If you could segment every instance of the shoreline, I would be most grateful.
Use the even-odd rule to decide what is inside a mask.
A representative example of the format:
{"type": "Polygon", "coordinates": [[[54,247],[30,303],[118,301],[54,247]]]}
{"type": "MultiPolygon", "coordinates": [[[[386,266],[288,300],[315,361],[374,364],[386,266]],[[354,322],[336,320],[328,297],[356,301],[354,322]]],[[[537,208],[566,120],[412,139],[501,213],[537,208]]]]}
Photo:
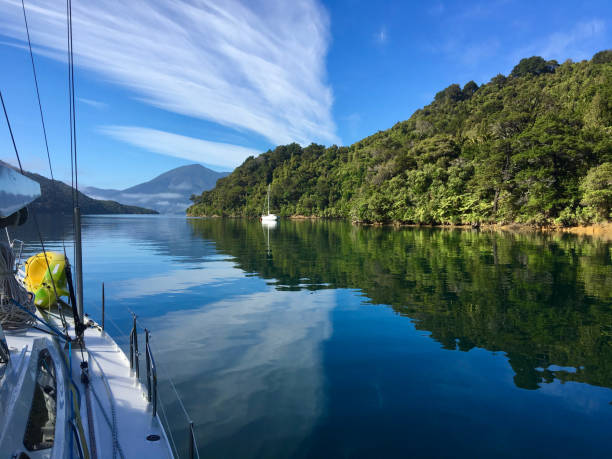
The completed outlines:
{"type": "MultiPolygon", "coordinates": [[[[401,228],[405,227],[412,228],[470,229],[489,231],[498,231],[516,233],[543,233],[572,234],[580,236],[590,236],[608,241],[612,241],[612,222],[607,222],[567,227],[550,225],[551,226],[541,226],[530,224],[517,223],[501,224],[482,224],[478,226],[474,226],[470,224],[410,224],[395,222],[390,222],[386,223],[376,222],[370,223],[366,222],[352,221],[351,224],[358,226],[373,226],[377,227],[390,226],[401,228]]],[[[288,217],[291,220],[305,220],[328,219],[323,217],[313,216],[296,215],[288,217]]]]}
{"type": "MultiPolygon", "coordinates": [[[[612,222],[597,223],[586,225],[580,225],[567,227],[550,225],[548,226],[540,226],[531,224],[517,223],[500,224],[492,223],[488,223],[475,226],[468,224],[422,224],[391,222],[368,222],[352,221],[347,218],[336,218],[322,217],[314,215],[309,216],[299,214],[286,217],[280,217],[295,221],[332,220],[342,220],[350,222],[354,225],[359,226],[387,227],[390,226],[397,228],[430,228],[453,229],[471,229],[485,231],[499,231],[517,233],[547,233],[572,234],[580,236],[589,236],[612,241],[612,222]]],[[[206,216],[197,216],[187,215],[188,218],[224,218],[218,215],[206,216]]],[[[245,218],[250,219],[251,217],[230,216],[225,218],[245,218]]]]}
{"type": "Polygon", "coordinates": [[[356,225],[373,226],[392,226],[400,228],[405,227],[426,227],[424,228],[470,229],[484,231],[499,231],[513,233],[541,233],[564,234],[571,234],[579,236],[590,236],[608,241],[612,241],[612,222],[596,223],[588,225],[580,225],[568,227],[558,226],[539,226],[531,224],[514,223],[506,224],[482,224],[476,227],[468,224],[450,224],[446,225],[426,224],[374,223],[352,222],[356,225]]]}

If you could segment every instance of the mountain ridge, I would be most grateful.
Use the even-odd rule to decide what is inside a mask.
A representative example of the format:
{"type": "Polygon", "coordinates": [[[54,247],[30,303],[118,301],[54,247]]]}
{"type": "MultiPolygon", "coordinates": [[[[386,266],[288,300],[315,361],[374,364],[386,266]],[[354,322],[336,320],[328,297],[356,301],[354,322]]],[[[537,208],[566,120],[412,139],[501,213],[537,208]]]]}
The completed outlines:
{"type": "Polygon", "coordinates": [[[217,172],[198,164],[192,164],[175,168],[165,172],[145,182],[120,190],[89,187],[84,189],[85,193],[93,197],[112,199],[132,205],[138,204],[153,208],[162,213],[183,213],[190,204],[189,198],[194,194],[213,187],[218,179],[226,176],[230,172],[217,172]]]}
{"type": "MultiPolygon", "coordinates": [[[[34,201],[29,206],[30,209],[38,213],[42,213],[73,214],[72,188],[68,185],[58,180],[52,180],[41,175],[27,171],[22,174],[40,184],[41,192],[41,196],[34,201]]],[[[148,209],[143,207],[126,205],[110,200],[100,200],[92,198],[78,190],[78,201],[81,213],[85,215],[108,214],[158,214],[155,210],[148,209]]],[[[0,164],[4,165],[18,171],[20,170],[9,163],[0,160],[0,164]]]]}

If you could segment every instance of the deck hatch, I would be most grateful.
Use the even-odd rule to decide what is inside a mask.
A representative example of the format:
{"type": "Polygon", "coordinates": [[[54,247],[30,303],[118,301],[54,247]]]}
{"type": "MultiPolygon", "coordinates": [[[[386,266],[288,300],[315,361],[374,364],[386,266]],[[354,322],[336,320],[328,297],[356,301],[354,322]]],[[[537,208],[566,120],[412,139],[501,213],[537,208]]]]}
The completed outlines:
{"type": "Polygon", "coordinates": [[[47,349],[43,349],[39,354],[35,384],[34,393],[23,442],[27,450],[34,451],[51,448],[54,444],[56,417],[57,393],[57,387],[55,373],[55,366],[50,354],[47,349]]]}

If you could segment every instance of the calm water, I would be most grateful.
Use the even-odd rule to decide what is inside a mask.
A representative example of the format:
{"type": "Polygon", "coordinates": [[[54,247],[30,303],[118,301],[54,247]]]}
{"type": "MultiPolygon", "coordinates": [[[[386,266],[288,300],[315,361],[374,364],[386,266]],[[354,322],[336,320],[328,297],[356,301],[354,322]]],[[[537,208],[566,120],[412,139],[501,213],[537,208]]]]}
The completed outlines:
{"type": "MultiPolygon", "coordinates": [[[[610,457],[612,442],[612,244],[567,236],[511,235],[432,229],[359,228],[343,222],[280,222],[276,229],[265,230],[260,223],[241,220],[194,220],[154,217],[85,217],[83,226],[86,309],[95,319],[100,317],[100,283],[106,282],[108,331],[124,344],[132,309],[152,331],[158,365],[171,375],[196,425],[202,457],[385,457],[426,456],[484,457],[522,456],[610,457]]],[[[49,248],[60,249],[62,237],[71,240],[70,224],[40,218],[49,248]]],[[[165,405],[175,439],[184,452],[185,427],[176,401],[165,405]]],[[[20,229],[29,253],[40,251],[31,228],[20,229]]],[[[169,386],[162,376],[161,391],[169,401],[169,386]]]]}

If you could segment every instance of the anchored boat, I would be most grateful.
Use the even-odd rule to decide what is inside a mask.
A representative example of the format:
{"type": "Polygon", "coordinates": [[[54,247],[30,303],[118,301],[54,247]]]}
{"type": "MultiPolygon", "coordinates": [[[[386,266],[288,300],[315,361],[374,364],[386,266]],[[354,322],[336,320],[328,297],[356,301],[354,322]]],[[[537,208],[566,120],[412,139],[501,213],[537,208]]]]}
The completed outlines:
{"type": "Polygon", "coordinates": [[[261,221],[268,224],[276,222],[277,218],[276,214],[271,214],[270,211],[270,184],[268,185],[267,198],[267,214],[262,214],[261,221]]]}

